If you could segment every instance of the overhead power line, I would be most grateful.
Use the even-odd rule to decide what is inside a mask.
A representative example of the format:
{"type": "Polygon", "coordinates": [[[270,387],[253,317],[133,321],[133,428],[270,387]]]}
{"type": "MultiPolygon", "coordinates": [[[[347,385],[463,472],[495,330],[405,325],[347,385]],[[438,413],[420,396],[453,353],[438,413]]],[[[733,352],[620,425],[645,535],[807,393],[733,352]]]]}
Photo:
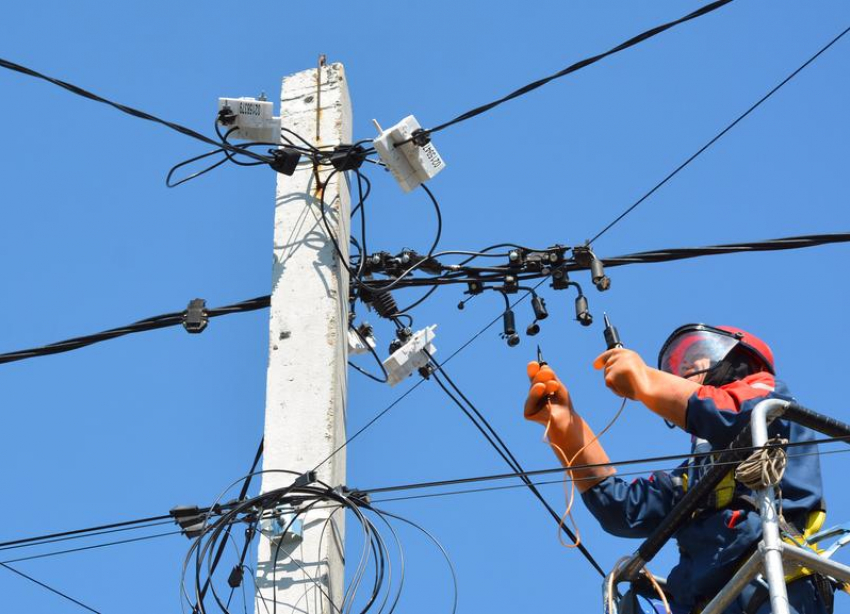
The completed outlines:
{"type": "MultiPolygon", "coordinates": [[[[151,317],[120,327],[85,336],[73,338],[39,347],[0,354],[0,364],[18,361],[39,356],[43,356],[65,352],[82,348],[97,343],[134,333],[142,332],[186,324],[189,309],[181,312],[174,312],[151,317]]],[[[268,295],[217,308],[203,309],[202,318],[212,318],[235,313],[242,313],[267,308],[271,302],[268,295]]]]}
{"type": "Polygon", "coordinates": [[[552,81],[570,74],[612,55],[636,45],[678,25],[714,11],[731,2],[733,0],[717,0],[681,18],[655,27],[634,37],[607,51],[575,63],[554,74],[528,84],[497,100],[475,108],[460,115],[451,120],[425,131],[427,133],[434,133],[482,114],[504,103],[526,94],[547,84],[552,81]]]}
{"type": "Polygon", "coordinates": [[[101,614],[100,612],[78,600],[41,581],[38,580],[5,563],[0,563],[1,566],[16,574],[57,595],[67,600],[72,602],[82,608],[96,614],[101,614]]]}
{"type": "Polygon", "coordinates": [[[219,142],[196,131],[176,123],[165,120],[141,110],[110,100],[71,83],[49,76],[27,67],[5,59],[0,58],[0,67],[45,81],[60,87],[74,94],[109,106],[131,116],[165,126],[177,132],[219,148],[225,149],[233,153],[244,155],[264,163],[272,162],[271,158],[256,153],[242,147],[233,146],[225,142],[219,142]]]}
{"type": "MultiPolygon", "coordinates": [[[[367,494],[372,495],[382,493],[433,488],[446,486],[495,481],[516,478],[528,478],[556,473],[562,473],[567,470],[564,466],[527,471],[484,475],[462,478],[405,484],[353,490],[354,494],[367,494]]],[[[701,458],[718,454],[718,449],[707,452],[678,454],[630,459],[600,463],[593,463],[569,466],[571,471],[651,463],[677,461],[701,458]]],[[[745,453],[773,447],[786,448],[792,448],[832,443],[850,443],[850,438],[840,436],[805,441],[801,441],[778,444],[768,444],[764,446],[749,446],[731,449],[729,451],[745,453]]]]}
{"type": "Polygon", "coordinates": [[[625,210],[591,239],[588,243],[594,243],[603,235],[646,200],[666,183],[719,140],[740,122],[821,55],[845,35],[850,30],[849,26],[824,46],[816,53],[751,106],[669,174],[625,210]]]}
{"type": "MultiPolygon", "coordinates": [[[[692,248],[674,248],[641,252],[601,259],[607,267],[666,262],[708,256],[737,253],[786,250],[820,246],[829,244],[850,242],[850,232],[808,235],[779,238],[764,241],[717,245],[692,248]]],[[[43,346],[0,354],[0,364],[75,350],[97,343],[130,334],[181,325],[186,322],[188,310],[150,317],[131,324],[89,335],[65,340],[43,346]]],[[[270,304],[270,296],[266,295],[225,306],[203,310],[204,317],[212,318],[235,313],[242,313],[267,308],[270,304]]],[[[397,287],[435,285],[454,283],[466,283],[465,279],[445,279],[434,277],[430,278],[417,278],[399,283],[397,287]]],[[[566,270],[580,270],[588,267],[577,264],[564,265],[566,270]]],[[[487,328],[501,318],[500,313],[487,328]]],[[[544,281],[550,274],[539,274],[544,281]]],[[[523,279],[532,279],[533,275],[523,279]]]]}

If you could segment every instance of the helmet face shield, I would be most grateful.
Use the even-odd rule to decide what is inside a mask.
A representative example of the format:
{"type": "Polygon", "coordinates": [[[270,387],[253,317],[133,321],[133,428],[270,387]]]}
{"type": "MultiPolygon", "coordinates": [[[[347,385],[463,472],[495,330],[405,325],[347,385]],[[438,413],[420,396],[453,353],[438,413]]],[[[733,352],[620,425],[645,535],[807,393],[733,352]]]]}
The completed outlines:
{"type": "Polygon", "coordinates": [[[739,342],[736,337],[724,331],[714,330],[701,327],[691,327],[673,335],[664,346],[659,357],[659,369],[666,372],[682,377],[688,377],[695,374],[704,372],[721,362],[739,342]]]}

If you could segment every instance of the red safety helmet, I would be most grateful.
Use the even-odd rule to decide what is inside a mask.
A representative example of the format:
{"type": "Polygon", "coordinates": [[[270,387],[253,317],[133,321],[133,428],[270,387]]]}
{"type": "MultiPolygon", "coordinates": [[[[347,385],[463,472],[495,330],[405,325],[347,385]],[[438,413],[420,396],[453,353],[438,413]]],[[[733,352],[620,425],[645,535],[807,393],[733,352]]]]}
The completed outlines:
{"type": "Polygon", "coordinates": [[[742,349],[758,362],[766,370],[775,375],[773,354],[768,345],[760,339],[740,329],[727,326],[716,327],[699,323],[681,326],[673,332],[663,345],[659,354],[658,366],[660,370],[684,377],[708,370],[706,369],[694,369],[694,360],[710,358],[710,369],[723,361],[735,347],[742,349]]]}

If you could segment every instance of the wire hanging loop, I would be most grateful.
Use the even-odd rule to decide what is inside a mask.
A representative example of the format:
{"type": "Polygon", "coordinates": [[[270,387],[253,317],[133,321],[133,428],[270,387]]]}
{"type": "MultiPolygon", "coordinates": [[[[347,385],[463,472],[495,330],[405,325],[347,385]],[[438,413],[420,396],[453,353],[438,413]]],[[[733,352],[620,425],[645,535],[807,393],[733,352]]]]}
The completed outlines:
{"type": "Polygon", "coordinates": [[[762,490],[770,486],[776,486],[781,480],[784,474],[787,462],[787,454],[784,446],[788,444],[788,440],[783,438],[775,437],[768,441],[766,445],[753,453],[744,461],[738,467],[735,471],[735,479],[753,490],[762,490]]]}

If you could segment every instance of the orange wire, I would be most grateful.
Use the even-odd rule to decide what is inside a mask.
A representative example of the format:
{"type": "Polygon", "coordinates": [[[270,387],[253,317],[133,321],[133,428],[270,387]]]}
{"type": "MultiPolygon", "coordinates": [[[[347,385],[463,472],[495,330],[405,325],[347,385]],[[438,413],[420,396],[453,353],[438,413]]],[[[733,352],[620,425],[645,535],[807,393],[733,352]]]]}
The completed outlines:
{"type": "MultiPolygon", "coordinates": [[[[572,457],[568,457],[564,451],[555,443],[548,441],[549,445],[554,448],[566,468],[563,485],[567,502],[566,509],[559,522],[558,531],[558,538],[561,545],[567,548],[577,548],[581,542],[579,529],[571,510],[575,499],[575,481],[570,468],[577,457],[590,446],[598,441],[600,437],[610,429],[619,418],[623,411],[626,403],[625,397],[623,403],[610,422],[587,443],[580,448],[572,457]],[[567,518],[569,518],[576,536],[574,543],[565,543],[562,530],[567,518]],[[569,475],[569,489],[567,489],[567,479],[569,475]]],[[[548,440],[548,435],[552,421],[551,412],[544,433],[544,440],[548,440]]],[[[550,396],[546,397],[547,408],[551,408],[550,396]]]]}

